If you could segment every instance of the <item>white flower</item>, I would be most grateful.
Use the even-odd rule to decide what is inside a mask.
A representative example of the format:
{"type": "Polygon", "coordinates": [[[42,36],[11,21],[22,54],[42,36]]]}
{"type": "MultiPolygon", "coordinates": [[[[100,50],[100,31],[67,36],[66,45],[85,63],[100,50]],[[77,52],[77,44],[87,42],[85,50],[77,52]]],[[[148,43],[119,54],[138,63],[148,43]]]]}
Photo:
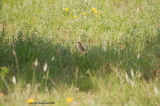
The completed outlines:
{"type": "Polygon", "coordinates": [[[139,12],[139,6],[137,9],[137,15],[139,12]]]}
{"type": "Polygon", "coordinates": [[[46,62],[43,68],[43,71],[46,72],[47,70],[47,68],[48,66],[46,62]]]}
{"type": "Polygon", "coordinates": [[[55,57],[54,59],[54,55],[51,59],[51,61],[54,61],[55,57]]]}
{"type": "Polygon", "coordinates": [[[25,86],[28,88],[32,87],[31,86],[29,83],[25,86]]]}
{"type": "Polygon", "coordinates": [[[157,87],[154,87],[154,92],[157,97],[159,93],[159,92],[157,87]]]}
{"type": "Polygon", "coordinates": [[[138,53],[137,58],[138,60],[140,57],[140,53],[138,53]]]}
{"type": "Polygon", "coordinates": [[[132,68],[131,70],[131,75],[134,80],[134,73],[132,68]]]}
{"type": "Polygon", "coordinates": [[[16,83],[16,79],[14,75],[12,80],[15,85],[16,83]]]}
{"type": "Polygon", "coordinates": [[[126,72],[125,77],[127,82],[129,82],[129,78],[127,73],[126,72]]]}
{"type": "Polygon", "coordinates": [[[135,84],[134,81],[130,81],[132,87],[134,87],[135,84]]]}
{"type": "Polygon", "coordinates": [[[36,59],[34,63],[35,67],[39,66],[38,65],[38,59],[36,59]]]}

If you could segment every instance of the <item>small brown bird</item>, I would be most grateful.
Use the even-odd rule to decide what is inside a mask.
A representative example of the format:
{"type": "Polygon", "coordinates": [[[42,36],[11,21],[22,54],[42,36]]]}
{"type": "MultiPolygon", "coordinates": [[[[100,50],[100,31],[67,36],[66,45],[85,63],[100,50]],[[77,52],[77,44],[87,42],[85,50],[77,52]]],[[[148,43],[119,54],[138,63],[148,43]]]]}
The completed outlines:
{"type": "Polygon", "coordinates": [[[84,49],[79,41],[77,41],[77,47],[78,51],[83,52],[85,52],[85,49],[84,49]]]}

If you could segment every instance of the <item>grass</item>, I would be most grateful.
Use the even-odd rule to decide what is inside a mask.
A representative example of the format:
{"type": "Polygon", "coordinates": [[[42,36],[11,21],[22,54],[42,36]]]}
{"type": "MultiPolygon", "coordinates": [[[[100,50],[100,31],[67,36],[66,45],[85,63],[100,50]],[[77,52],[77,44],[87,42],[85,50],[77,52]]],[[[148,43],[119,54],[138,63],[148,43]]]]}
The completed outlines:
{"type": "Polygon", "coordinates": [[[29,98],[35,102],[40,102],[44,103],[51,102],[56,102],[53,105],[101,105],[160,105],[159,87],[160,53],[160,24],[159,20],[160,2],[157,0],[134,0],[130,1],[124,0],[103,0],[99,1],[95,0],[76,1],[68,0],[13,0],[0,0],[0,7],[0,73],[1,77],[0,82],[0,105],[10,106],[11,105],[15,106],[28,105],[27,101],[29,98]],[[78,52],[76,48],[76,41],[80,41],[86,49],[86,53],[83,54],[78,52]],[[16,82],[12,80],[14,76],[16,78],[16,82]],[[95,7],[97,12],[91,10],[95,7]],[[69,97],[69,103],[65,100],[69,97]]]}

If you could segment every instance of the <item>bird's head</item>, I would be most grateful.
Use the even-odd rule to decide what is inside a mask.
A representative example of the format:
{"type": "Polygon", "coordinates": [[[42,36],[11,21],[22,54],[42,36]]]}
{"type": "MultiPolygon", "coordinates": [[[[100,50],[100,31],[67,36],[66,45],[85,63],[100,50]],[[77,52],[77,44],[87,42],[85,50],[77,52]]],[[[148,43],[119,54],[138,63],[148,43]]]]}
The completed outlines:
{"type": "Polygon", "coordinates": [[[78,45],[82,45],[81,44],[78,40],[77,43],[78,45]]]}

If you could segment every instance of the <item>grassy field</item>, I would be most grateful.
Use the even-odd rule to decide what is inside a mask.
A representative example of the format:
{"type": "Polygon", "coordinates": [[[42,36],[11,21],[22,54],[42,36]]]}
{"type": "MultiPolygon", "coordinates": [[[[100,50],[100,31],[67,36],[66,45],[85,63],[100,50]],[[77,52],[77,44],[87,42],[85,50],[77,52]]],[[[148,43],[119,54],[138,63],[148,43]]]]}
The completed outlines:
{"type": "Polygon", "coordinates": [[[49,105],[58,106],[133,106],[145,106],[149,105],[154,106],[160,106],[160,96],[159,92],[160,88],[160,19],[160,0],[0,0],[0,106],[37,106],[53,102],[49,105]],[[76,41],[80,41],[87,52],[82,53],[77,50],[76,41]]]}

